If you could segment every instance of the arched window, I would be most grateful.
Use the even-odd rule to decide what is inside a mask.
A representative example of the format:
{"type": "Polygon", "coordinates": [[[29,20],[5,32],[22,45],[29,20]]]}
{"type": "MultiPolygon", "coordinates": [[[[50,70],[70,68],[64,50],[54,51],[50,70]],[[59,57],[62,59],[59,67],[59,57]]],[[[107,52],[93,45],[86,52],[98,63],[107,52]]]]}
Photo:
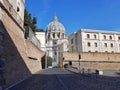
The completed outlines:
{"type": "Polygon", "coordinates": [[[112,40],[112,36],[109,36],[109,39],[112,40]]]}
{"type": "Polygon", "coordinates": [[[87,34],[87,38],[90,38],[90,34],[87,34]]]}
{"type": "Polygon", "coordinates": [[[53,38],[55,38],[55,33],[53,33],[53,38]]]}
{"type": "Polygon", "coordinates": [[[96,37],[98,36],[94,35],[94,39],[98,38],[96,37]]]}
{"type": "Polygon", "coordinates": [[[58,38],[60,38],[60,33],[57,34],[58,38]]]}

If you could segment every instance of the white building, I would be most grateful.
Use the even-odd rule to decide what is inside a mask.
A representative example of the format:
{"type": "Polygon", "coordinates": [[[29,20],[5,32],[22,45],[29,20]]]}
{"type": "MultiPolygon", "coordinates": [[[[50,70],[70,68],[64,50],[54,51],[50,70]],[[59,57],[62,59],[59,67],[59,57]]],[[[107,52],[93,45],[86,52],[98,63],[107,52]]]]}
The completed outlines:
{"type": "Polygon", "coordinates": [[[44,51],[46,51],[45,42],[46,44],[45,39],[45,32],[35,32],[35,35],[40,42],[41,46],[41,50],[44,51]]]}
{"type": "Polygon", "coordinates": [[[120,32],[105,31],[99,30],[98,30],[83,29],[79,30],[80,31],[74,33],[68,37],[69,43],[69,50],[71,51],[86,52],[101,52],[116,53],[120,53],[120,32]]]}
{"type": "Polygon", "coordinates": [[[57,16],[54,16],[53,21],[48,24],[46,28],[46,45],[47,55],[52,57],[54,59],[55,63],[57,63],[58,65],[59,61],[58,58],[58,54],[59,52],[63,52],[68,50],[67,46],[68,44],[68,42],[65,29],[63,25],[59,22],[57,16]],[[62,49],[59,49],[63,51],[59,51],[58,48],[59,47],[63,48],[62,49]]]}

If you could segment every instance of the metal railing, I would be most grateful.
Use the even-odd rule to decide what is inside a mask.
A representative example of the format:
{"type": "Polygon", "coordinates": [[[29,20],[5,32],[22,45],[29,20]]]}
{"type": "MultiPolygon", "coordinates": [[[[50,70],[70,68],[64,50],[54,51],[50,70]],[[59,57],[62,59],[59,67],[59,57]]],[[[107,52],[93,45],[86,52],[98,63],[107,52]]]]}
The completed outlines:
{"type": "Polygon", "coordinates": [[[70,62],[68,61],[75,62],[87,62],[90,63],[88,62],[99,63],[120,63],[120,61],[93,61],[81,60],[66,60],[63,62],[70,62]]]}
{"type": "Polygon", "coordinates": [[[25,39],[28,39],[29,40],[36,46],[41,50],[42,46],[41,48],[41,43],[40,42],[36,37],[33,31],[31,31],[33,30],[27,27],[25,27],[25,39]]]}

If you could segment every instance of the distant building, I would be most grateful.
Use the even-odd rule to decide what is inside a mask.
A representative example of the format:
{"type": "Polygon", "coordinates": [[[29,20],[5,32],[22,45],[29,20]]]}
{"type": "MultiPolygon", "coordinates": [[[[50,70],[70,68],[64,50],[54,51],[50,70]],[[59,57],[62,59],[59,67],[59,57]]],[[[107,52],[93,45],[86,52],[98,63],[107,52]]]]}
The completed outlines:
{"type": "Polygon", "coordinates": [[[68,37],[69,43],[69,50],[74,52],[78,51],[76,52],[101,52],[116,53],[120,53],[120,32],[105,31],[99,30],[83,29],[82,29],[77,32],[75,32],[68,37]]]}
{"type": "Polygon", "coordinates": [[[58,56],[59,58],[58,53],[60,52],[64,52],[68,50],[67,46],[68,44],[68,42],[66,32],[64,27],[58,20],[57,16],[54,16],[53,21],[48,24],[46,28],[46,49],[47,55],[52,57],[54,60],[54,62],[58,64],[59,63],[58,56]],[[58,49],[61,48],[63,49],[58,49]]]}
{"type": "Polygon", "coordinates": [[[45,42],[45,32],[35,32],[35,35],[40,42],[41,45],[41,49],[42,51],[46,51],[45,42]]]}

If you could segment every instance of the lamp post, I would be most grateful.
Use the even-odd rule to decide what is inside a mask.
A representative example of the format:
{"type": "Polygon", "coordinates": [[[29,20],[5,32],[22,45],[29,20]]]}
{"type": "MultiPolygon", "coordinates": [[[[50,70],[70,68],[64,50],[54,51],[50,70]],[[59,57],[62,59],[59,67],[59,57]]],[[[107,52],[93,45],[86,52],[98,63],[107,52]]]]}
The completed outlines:
{"type": "Polygon", "coordinates": [[[80,73],[80,62],[81,56],[79,52],[79,61],[78,59],[79,64],[78,69],[80,73]]]}
{"type": "Polygon", "coordinates": [[[47,51],[46,49],[45,56],[45,69],[47,69],[47,51]]]}

